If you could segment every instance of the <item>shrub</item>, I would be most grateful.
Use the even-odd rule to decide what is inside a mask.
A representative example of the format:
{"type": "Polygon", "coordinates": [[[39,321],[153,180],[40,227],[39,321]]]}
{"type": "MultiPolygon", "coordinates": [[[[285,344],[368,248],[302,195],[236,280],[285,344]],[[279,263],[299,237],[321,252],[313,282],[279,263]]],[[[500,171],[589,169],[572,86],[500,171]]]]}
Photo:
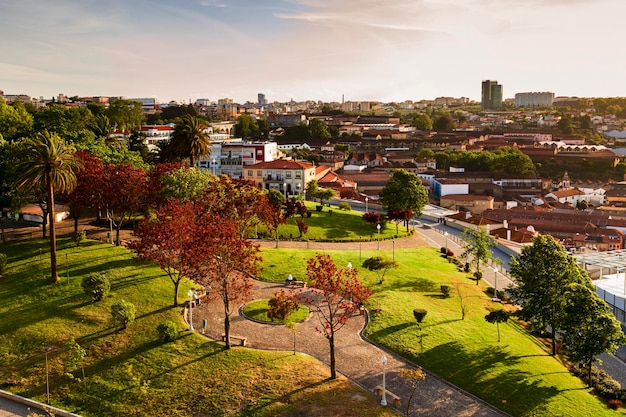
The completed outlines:
{"type": "Polygon", "coordinates": [[[111,312],[114,323],[121,325],[125,329],[134,321],[135,317],[135,306],[131,303],[124,300],[120,300],[111,305],[111,312]]]}
{"type": "Polygon", "coordinates": [[[350,211],[351,209],[351,205],[347,202],[340,202],[338,206],[340,210],[350,211]]]}
{"type": "Polygon", "coordinates": [[[329,215],[332,215],[333,211],[329,209],[328,212],[329,215]]]}
{"type": "Polygon", "coordinates": [[[446,249],[445,247],[441,247],[440,249],[440,253],[444,255],[446,254],[446,249]]]}
{"type": "Polygon", "coordinates": [[[469,272],[470,268],[470,265],[467,261],[464,266],[464,272],[467,272],[465,273],[469,272]]]}
{"type": "Polygon", "coordinates": [[[86,238],[86,232],[84,231],[79,231],[73,234],[73,239],[77,247],[79,247],[81,244],[86,238]]]}
{"type": "Polygon", "coordinates": [[[414,309],[413,312],[415,318],[418,324],[422,322],[425,317],[427,313],[427,310],[421,309],[414,309]]]}
{"type": "Polygon", "coordinates": [[[316,211],[321,212],[323,208],[323,206],[321,205],[316,205],[316,211]]]}
{"type": "Polygon", "coordinates": [[[90,297],[92,301],[97,302],[103,300],[107,296],[109,292],[111,287],[110,282],[108,278],[105,274],[96,272],[90,274],[82,279],[81,285],[86,295],[90,297]]]}
{"type": "Polygon", "coordinates": [[[6,272],[8,263],[6,254],[0,253],[0,277],[2,277],[6,272]]]}
{"type": "Polygon", "coordinates": [[[157,331],[159,338],[162,342],[170,342],[175,340],[177,336],[178,332],[177,325],[172,321],[168,320],[161,323],[157,326],[157,331]]]}
{"type": "Polygon", "coordinates": [[[608,404],[609,408],[616,410],[622,406],[622,401],[621,401],[617,399],[612,399],[608,401],[608,404]]]}
{"type": "Polygon", "coordinates": [[[448,257],[452,257],[454,256],[454,252],[452,250],[448,249],[446,254],[448,257]]]}
{"type": "Polygon", "coordinates": [[[450,287],[447,285],[441,285],[440,288],[442,294],[444,298],[446,298],[450,297],[450,287]]]}
{"type": "Polygon", "coordinates": [[[483,275],[481,271],[477,271],[473,273],[474,278],[478,281],[482,279],[483,275]]]}

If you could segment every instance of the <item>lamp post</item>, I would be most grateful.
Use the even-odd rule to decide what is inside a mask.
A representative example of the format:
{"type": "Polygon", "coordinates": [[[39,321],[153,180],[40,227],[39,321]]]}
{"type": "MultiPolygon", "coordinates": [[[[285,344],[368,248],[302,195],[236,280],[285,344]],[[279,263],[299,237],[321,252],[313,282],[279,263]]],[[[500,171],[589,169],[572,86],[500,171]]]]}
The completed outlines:
{"type": "Polygon", "coordinates": [[[288,200],[287,189],[287,184],[285,183],[283,183],[283,187],[286,200],[287,198],[288,200]]]}
{"type": "Polygon", "coordinates": [[[350,262],[348,262],[347,267],[350,272],[352,269],[352,263],[350,262]]]}
{"type": "Polygon", "coordinates": [[[380,234],[381,226],[379,222],[376,227],[378,231],[378,250],[380,250],[380,234]]]}
{"type": "Polygon", "coordinates": [[[448,237],[449,235],[447,231],[444,232],[445,240],[445,252],[446,250],[445,254],[447,257],[448,249],[448,237]]]}
{"type": "Polygon", "coordinates": [[[392,239],[392,261],[395,262],[395,241],[396,240],[392,239]]]}
{"type": "MultiPolygon", "coordinates": [[[[362,236],[359,236],[359,263],[363,262],[362,261],[362,236]]],[[[625,287],[626,289],[626,284],[625,287]]]]}
{"type": "Polygon", "coordinates": [[[494,274],[494,295],[492,299],[493,302],[500,302],[500,299],[498,298],[497,287],[497,270],[494,266],[493,268],[494,274]]]}
{"type": "Polygon", "coordinates": [[[381,359],[383,368],[382,389],[382,393],[381,406],[387,406],[386,395],[386,371],[387,357],[383,354],[381,359]]]}
{"type": "Polygon", "coordinates": [[[189,330],[192,331],[194,330],[193,323],[192,313],[193,305],[193,295],[194,293],[192,289],[189,289],[188,293],[189,301],[189,305],[188,303],[189,309],[189,330]]]}
{"type": "Polygon", "coordinates": [[[367,197],[365,197],[365,204],[366,202],[365,209],[366,214],[368,211],[368,202],[369,198],[367,197]]]}
{"type": "Polygon", "coordinates": [[[216,173],[216,159],[214,158],[212,160],[213,170],[213,174],[215,177],[216,173]]]}
{"type": "Polygon", "coordinates": [[[48,353],[51,349],[51,347],[47,346],[44,348],[45,354],[45,358],[46,378],[46,386],[47,402],[49,405],[50,401],[50,397],[49,380],[48,356],[48,353]]]}

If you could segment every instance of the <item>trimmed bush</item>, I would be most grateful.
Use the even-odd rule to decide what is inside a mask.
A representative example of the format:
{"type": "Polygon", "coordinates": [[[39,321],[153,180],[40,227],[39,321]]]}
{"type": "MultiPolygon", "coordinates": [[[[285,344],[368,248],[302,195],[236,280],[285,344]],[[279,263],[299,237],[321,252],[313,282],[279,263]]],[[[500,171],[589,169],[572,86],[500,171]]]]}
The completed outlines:
{"type": "Polygon", "coordinates": [[[323,206],[321,205],[316,205],[316,211],[321,212],[323,210],[323,206]]]}
{"type": "Polygon", "coordinates": [[[444,298],[449,298],[450,296],[450,287],[447,285],[441,285],[440,288],[442,294],[444,298]]]}
{"type": "Polygon", "coordinates": [[[447,254],[446,253],[446,249],[445,247],[441,247],[440,249],[440,253],[443,255],[447,254]]]}
{"type": "Polygon", "coordinates": [[[86,238],[86,232],[84,231],[79,231],[75,233],[74,232],[73,237],[74,241],[77,247],[79,247],[81,244],[86,238]]]}
{"type": "Polygon", "coordinates": [[[0,253],[0,277],[4,276],[4,275],[6,272],[8,263],[7,256],[6,254],[0,253]]]}
{"type": "Polygon", "coordinates": [[[172,321],[168,320],[161,323],[157,326],[157,330],[159,338],[162,342],[171,342],[175,340],[177,336],[178,332],[177,325],[172,321]]]}
{"type": "Polygon", "coordinates": [[[414,309],[413,312],[415,318],[418,324],[422,323],[422,322],[425,317],[427,313],[427,310],[421,309],[414,309]]]}
{"type": "Polygon", "coordinates": [[[92,273],[82,279],[81,285],[86,295],[91,298],[93,302],[101,301],[107,296],[109,292],[111,287],[110,282],[108,278],[104,273],[92,273]]]}
{"type": "Polygon", "coordinates": [[[135,306],[131,303],[124,300],[120,300],[111,305],[111,311],[113,322],[121,326],[125,329],[134,321],[135,317],[135,306]]]}
{"type": "Polygon", "coordinates": [[[615,410],[619,409],[622,405],[622,401],[617,399],[612,399],[608,401],[608,405],[611,409],[615,410]]]}
{"type": "Polygon", "coordinates": [[[470,270],[470,265],[467,261],[464,266],[464,272],[468,273],[470,270]]]}
{"type": "Polygon", "coordinates": [[[340,202],[338,206],[340,210],[351,211],[351,205],[347,202],[340,202]]]}
{"type": "Polygon", "coordinates": [[[482,279],[483,275],[481,271],[477,271],[473,273],[474,278],[478,281],[482,279]]]}

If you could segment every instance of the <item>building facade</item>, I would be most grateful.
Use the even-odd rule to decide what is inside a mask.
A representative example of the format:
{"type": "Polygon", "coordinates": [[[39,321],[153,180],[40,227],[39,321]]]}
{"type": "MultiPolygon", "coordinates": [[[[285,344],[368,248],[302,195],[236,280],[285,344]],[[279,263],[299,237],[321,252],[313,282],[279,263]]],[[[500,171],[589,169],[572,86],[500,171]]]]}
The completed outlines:
{"type": "Polygon", "coordinates": [[[481,108],[484,110],[502,110],[503,94],[503,86],[496,81],[488,80],[482,81],[481,108]]]}

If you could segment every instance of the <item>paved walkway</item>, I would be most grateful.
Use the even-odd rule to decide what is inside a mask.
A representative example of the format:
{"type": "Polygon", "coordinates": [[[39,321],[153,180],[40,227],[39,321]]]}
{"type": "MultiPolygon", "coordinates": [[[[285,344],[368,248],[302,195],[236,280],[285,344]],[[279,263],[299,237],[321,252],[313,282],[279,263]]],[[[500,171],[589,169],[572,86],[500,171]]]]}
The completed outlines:
{"type": "MultiPolygon", "coordinates": [[[[367,324],[367,315],[357,315],[349,319],[347,325],[337,333],[335,352],[338,372],[374,394],[376,386],[382,384],[382,355],[387,355],[387,386],[389,391],[401,397],[402,403],[399,409],[405,411],[410,388],[404,379],[399,376],[399,369],[414,368],[413,364],[368,342],[361,337],[361,333],[367,324]]],[[[413,415],[440,417],[441,416],[503,416],[507,415],[473,396],[427,372],[427,379],[420,383],[412,403],[413,415]]],[[[283,325],[260,324],[247,319],[239,312],[232,315],[231,326],[231,335],[247,337],[247,347],[268,350],[293,351],[293,333],[283,325]]],[[[316,313],[312,313],[307,321],[297,324],[296,337],[296,350],[310,355],[329,365],[329,348],[328,341],[314,329],[319,323],[316,313]]],[[[196,331],[201,331],[203,320],[208,320],[204,335],[215,340],[221,340],[223,332],[223,306],[220,299],[213,299],[194,309],[193,320],[196,331]]],[[[309,242],[281,242],[278,247],[288,247],[319,249],[368,250],[377,248],[378,242],[327,243],[309,242]]],[[[267,299],[280,290],[285,288],[284,284],[255,281],[251,299],[267,299]]],[[[381,249],[387,249],[419,246],[427,244],[421,236],[414,236],[409,238],[381,242],[381,249]]],[[[275,242],[262,242],[263,247],[275,247],[275,242]]],[[[388,401],[391,407],[391,400],[388,396],[388,401]]]]}

